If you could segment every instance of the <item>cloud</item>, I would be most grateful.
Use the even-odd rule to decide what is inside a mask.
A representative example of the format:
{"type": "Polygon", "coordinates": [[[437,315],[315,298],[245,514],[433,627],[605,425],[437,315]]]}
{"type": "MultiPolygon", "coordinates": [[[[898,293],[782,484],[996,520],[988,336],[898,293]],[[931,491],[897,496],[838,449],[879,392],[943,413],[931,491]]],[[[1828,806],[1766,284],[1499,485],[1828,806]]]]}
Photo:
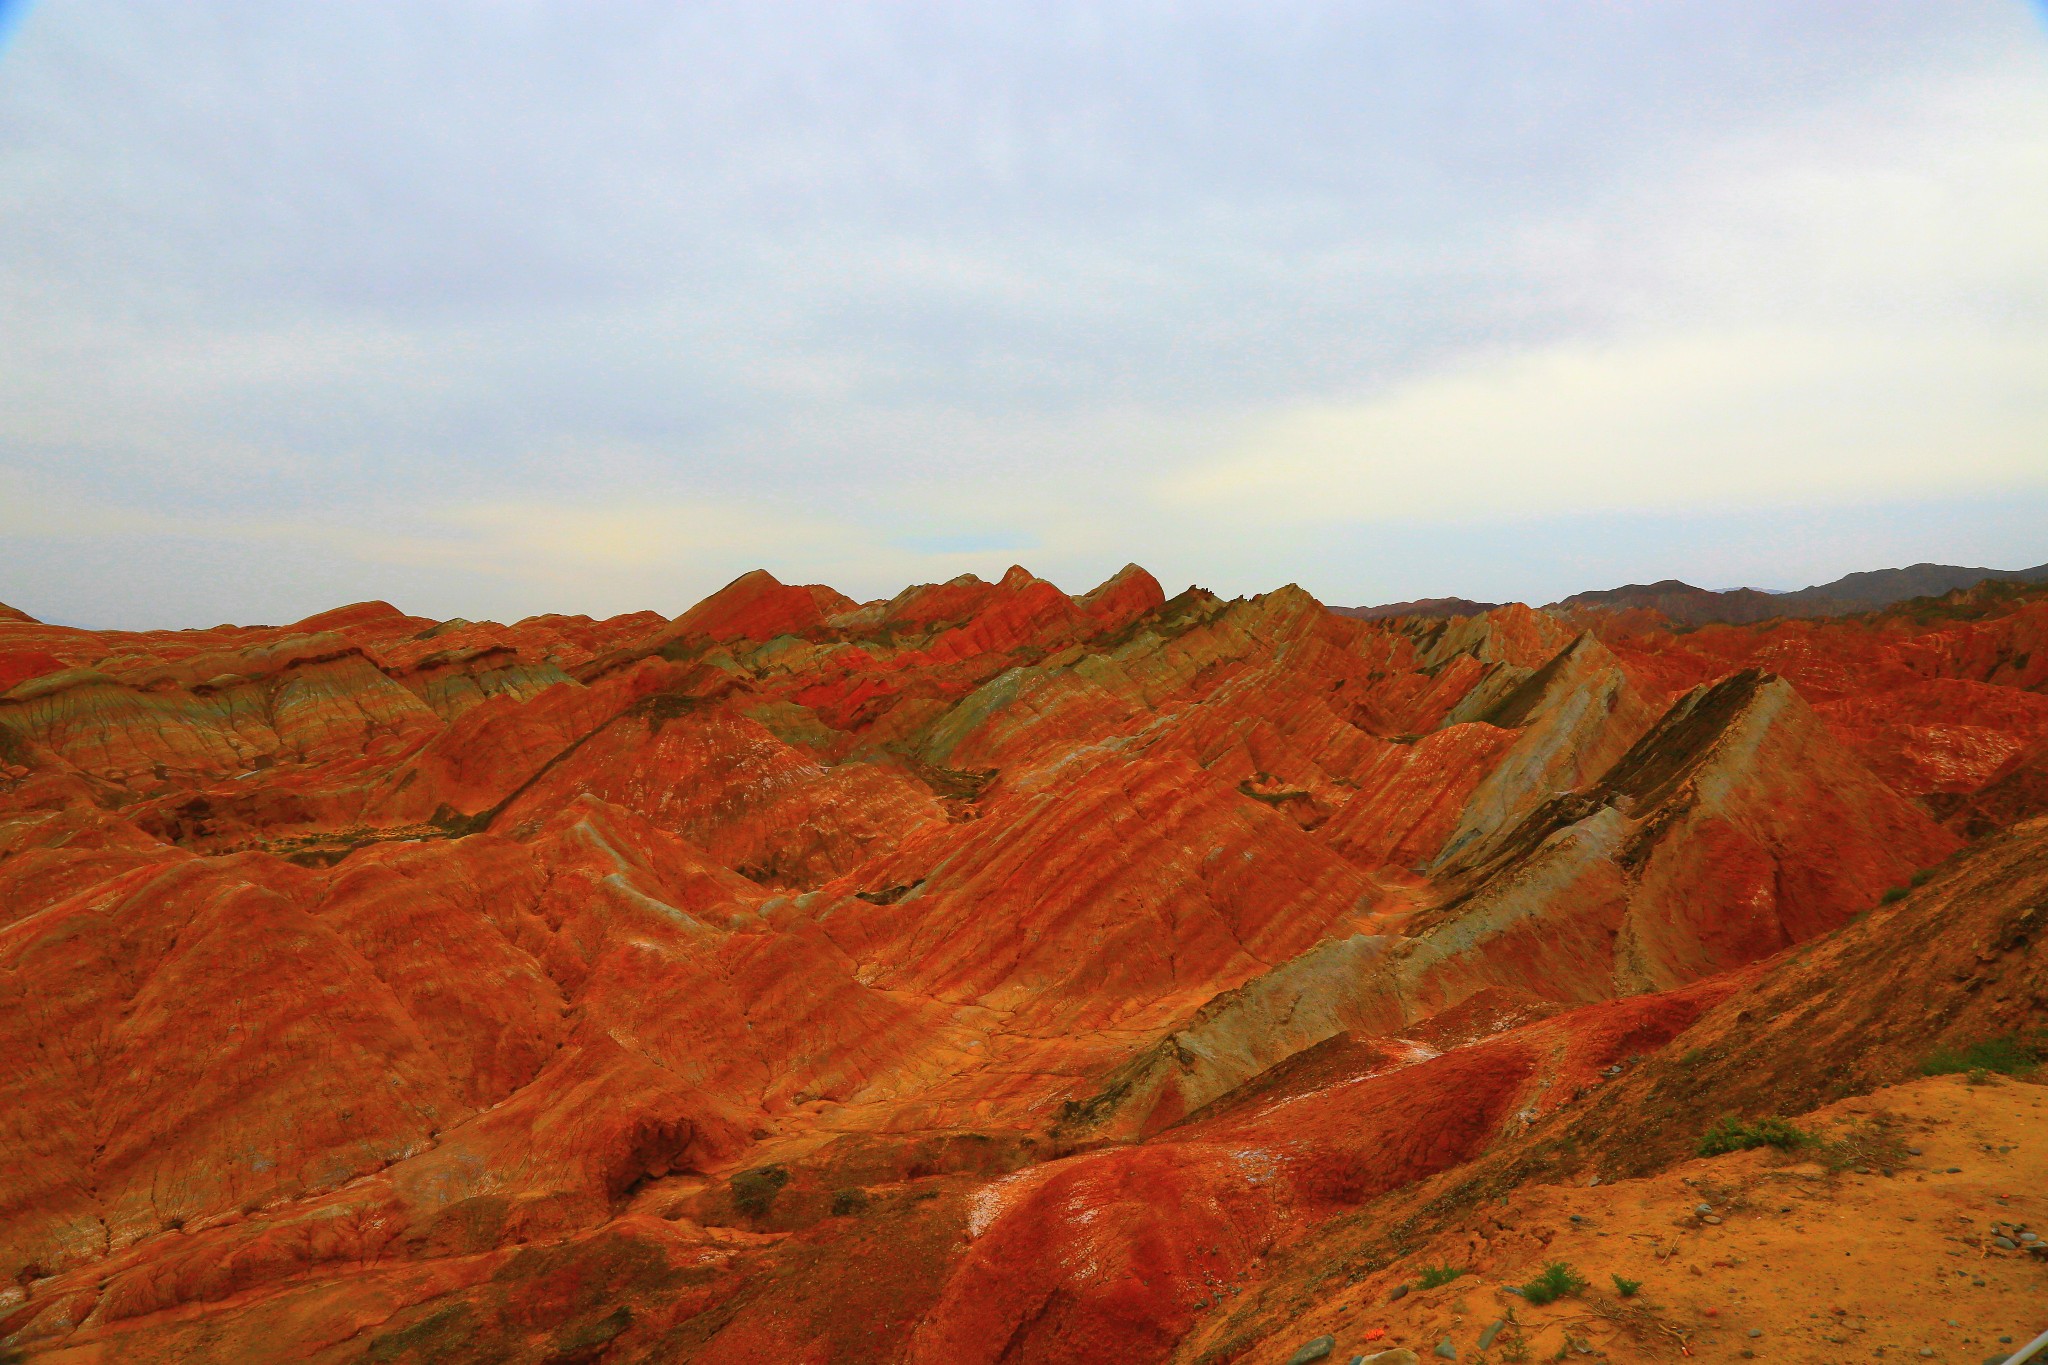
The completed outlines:
{"type": "Polygon", "coordinates": [[[2048,342],[1970,336],[1871,337],[1852,334],[1756,331],[1676,335],[1555,346],[1420,377],[1366,403],[1303,405],[1257,421],[1228,456],[1162,482],[1159,495],[1170,505],[1219,508],[1274,522],[1497,519],[1585,511],[1814,505],[2048,485],[2048,342]]]}
{"type": "MultiPolygon", "coordinates": [[[[1508,524],[1566,528],[1617,510],[1872,506],[2026,484],[2041,465],[2041,346],[2048,333],[2048,42],[2000,0],[1879,0],[1856,11],[1757,0],[1545,7],[1298,0],[1258,13],[1231,4],[849,5],[438,0],[313,7],[224,0],[195,22],[181,9],[77,0],[37,10],[0,79],[0,420],[0,594],[32,581],[53,614],[139,621],[283,613],[373,593],[460,614],[681,605],[755,564],[866,595],[1019,558],[1077,588],[1137,557],[1171,580],[1247,592],[1290,578],[1337,597],[1418,595],[1433,544],[1508,524]]],[[[1892,517],[1836,573],[1920,548],[1892,517]]],[[[1757,580],[1794,572],[1781,536],[1757,536],[1757,580]]],[[[1676,532],[1638,544],[1604,521],[1601,535],[1651,561],[1676,532]]],[[[1525,590],[1498,564],[1485,595],[1525,590]]]]}

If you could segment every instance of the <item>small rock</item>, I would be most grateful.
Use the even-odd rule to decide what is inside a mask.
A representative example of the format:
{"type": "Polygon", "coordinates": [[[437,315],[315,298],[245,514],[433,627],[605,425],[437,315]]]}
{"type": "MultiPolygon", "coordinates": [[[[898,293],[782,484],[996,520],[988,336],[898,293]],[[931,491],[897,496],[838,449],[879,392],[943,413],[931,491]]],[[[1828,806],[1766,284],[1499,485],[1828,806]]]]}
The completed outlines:
{"type": "Polygon", "coordinates": [[[1568,1219],[1573,1223],[1583,1223],[1587,1221],[1583,1215],[1575,1214],[1571,1214],[1568,1219]]]}
{"type": "Polygon", "coordinates": [[[1919,1147],[1910,1147],[1906,1149],[1910,1155],[1915,1156],[1925,1155],[1923,1149],[1919,1147]]]}
{"type": "Polygon", "coordinates": [[[1753,1328],[1748,1330],[1747,1335],[1751,1338],[1760,1338],[1763,1334],[1761,1329],[1753,1328]]]}
{"type": "Polygon", "coordinates": [[[1993,1238],[1993,1244],[2001,1249],[2010,1250],[2017,1249],[2017,1244],[2010,1238],[2001,1235],[1993,1238]]]}
{"type": "Polygon", "coordinates": [[[1509,1286],[1500,1286],[1500,1292],[1519,1297],[1523,1295],[1522,1289],[1517,1286],[1507,1285],[1509,1286]]]}
{"type": "Polygon", "coordinates": [[[1755,1352],[1745,1348],[1738,1354],[1743,1358],[1753,1359],[1755,1352]]]}
{"type": "Polygon", "coordinates": [[[1946,1169],[1946,1173],[1953,1174],[1957,1174],[1961,1173],[1961,1168],[1952,1166],[1946,1169]]]}
{"type": "Polygon", "coordinates": [[[1588,1180],[1588,1188],[1598,1186],[1601,1182],[1601,1177],[1596,1174],[1588,1180]]]}
{"type": "Polygon", "coordinates": [[[1478,1342],[1478,1349],[1485,1350],[1489,1348],[1506,1325],[1504,1320],[1496,1320],[1483,1330],[1478,1342]]]}
{"type": "Polygon", "coordinates": [[[1411,1286],[1404,1283],[1394,1288],[1389,1295],[1389,1302],[1397,1301],[1403,1298],[1410,1292],[1411,1286]]]}
{"type": "Polygon", "coordinates": [[[1931,1348],[1919,1348],[1918,1354],[1922,1357],[1932,1357],[1935,1353],[1931,1348]]]}
{"type": "Polygon", "coordinates": [[[2013,1339],[2010,1335],[2001,1335],[1996,1339],[2002,1344],[2010,1344],[2013,1339]]]}
{"type": "Polygon", "coordinates": [[[1361,1365],[1420,1365],[1419,1358],[1414,1351],[1404,1348],[1396,1348],[1366,1356],[1361,1358],[1361,1365]]]}
{"type": "Polygon", "coordinates": [[[1695,1206],[1694,1213],[1704,1215],[1712,1212],[1712,1205],[1705,1203],[1701,1203],[1695,1206]]]}
{"type": "Polygon", "coordinates": [[[1702,1222],[1713,1225],[1720,1225],[1724,1220],[1718,1216],[1709,1214],[1702,1217],[1702,1222]]]}
{"type": "Polygon", "coordinates": [[[1947,1325],[1953,1328],[1959,1328],[1961,1325],[1959,1321],[1951,1319],[1952,1320],[1947,1320],[1947,1325]]]}
{"type": "Polygon", "coordinates": [[[1326,1335],[1310,1341],[1298,1348],[1288,1360],[1287,1365],[1310,1365],[1314,1362],[1323,1360],[1333,1352],[1335,1345],[1334,1337],[1326,1335]]]}
{"type": "Polygon", "coordinates": [[[2032,1243],[2040,1240],[2039,1234],[2029,1231],[2020,1233],[2020,1240],[2024,1242],[2032,1243]]]}
{"type": "Polygon", "coordinates": [[[1457,1360],[1457,1350],[1450,1337],[1443,1337],[1434,1349],[1434,1356],[1450,1360],[1457,1360]]]}

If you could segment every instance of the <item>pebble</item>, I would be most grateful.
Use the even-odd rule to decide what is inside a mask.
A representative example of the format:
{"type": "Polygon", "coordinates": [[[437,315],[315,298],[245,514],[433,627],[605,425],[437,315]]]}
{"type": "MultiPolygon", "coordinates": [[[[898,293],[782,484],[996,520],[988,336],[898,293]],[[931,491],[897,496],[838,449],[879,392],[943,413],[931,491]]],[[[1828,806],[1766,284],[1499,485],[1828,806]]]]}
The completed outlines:
{"type": "Polygon", "coordinates": [[[1931,1348],[1919,1348],[1918,1354],[1922,1357],[1932,1357],[1935,1353],[1931,1348]]]}
{"type": "Polygon", "coordinates": [[[1397,1301],[1403,1298],[1410,1292],[1411,1286],[1407,1284],[1402,1284],[1394,1288],[1389,1295],[1389,1302],[1397,1301]]]}
{"type": "Polygon", "coordinates": [[[2013,1339],[2010,1335],[2001,1335],[1997,1340],[2002,1344],[2010,1344],[2013,1339]]]}
{"type": "Polygon", "coordinates": [[[1909,1147],[1907,1150],[1909,1155],[1916,1156],[1924,1155],[1924,1150],[1919,1147],[1909,1147]]]}
{"type": "Polygon", "coordinates": [[[1457,1360],[1457,1350],[1450,1337],[1446,1336],[1440,1340],[1434,1350],[1434,1354],[1438,1357],[1450,1360],[1457,1360]]]}
{"type": "Polygon", "coordinates": [[[1993,1238],[1993,1244],[2001,1249],[2012,1250],[2017,1248],[2017,1244],[2010,1238],[2001,1235],[1993,1238]]]}
{"type": "Polygon", "coordinates": [[[1358,1357],[1352,1365],[1419,1365],[1419,1358],[1414,1351],[1406,1348],[1396,1348],[1370,1355],[1358,1357]]]}
{"type": "Polygon", "coordinates": [[[1335,1345],[1334,1337],[1326,1335],[1312,1340],[1299,1347],[1288,1359],[1287,1365],[1310,1365],[1314,1362],[1323,1360],[1333,1352],[1335,1345]]]}
{"type": "Polygon", "coordinates": [[[1955,1174],[1961,1173],[1961,1168],[1951,1166],[1953,1167],[1946,1168],[1946,1173],[1955,1174]]]}
{"type": "Polygon", "coordinates": [[[1576,1223],[1583,1223],[1588,1220],[1582,1215],[1578,1214],[1573,1214],[1569,1216],[1569,1221],[1576,1223]]]}
{"type": "Polygon", "coordinates": [[[1489,1348],[1506,1325],[1504,1320],[1496,1320],[1483,1330],[1478,1343],[1478,1348],[1483,1351],[1489,1348]]]}
{"type": "Polygon", "coordinates": [[[1721,1217],[1709,1214],[1702,1217],[1702,1221],[1708,1224],[1718,1225],[1724,1221],[1721,1217]]]}
{"type": "Polygon", "coordinates": [[[1518,1297],[1522,1296],[1523,1292],[1519,1286],[1500,1286],[1500,1292],[1518,1297]]]}
{"type": "Polygon", "coordinates": [[[1748,1330],[1747,1335],[1751,1338],[1760,1338],[1763,1334],[1761,1329],[1753,1328],[1748,1330]]]}
{"type": "Polygon", "coordinates": [[[1712,1212],[1712,1205],[1705,1203],[1700,1203],[1695,1208],[1694,1213],[1704,1215],[1712,1212]]]}
{"type": "Polygon", "coordinates": [[[2030,1231],[2020,1233],[2020,1241],[2031,1243],[2040,1240],[2039,1234],[2030,1231]]]}

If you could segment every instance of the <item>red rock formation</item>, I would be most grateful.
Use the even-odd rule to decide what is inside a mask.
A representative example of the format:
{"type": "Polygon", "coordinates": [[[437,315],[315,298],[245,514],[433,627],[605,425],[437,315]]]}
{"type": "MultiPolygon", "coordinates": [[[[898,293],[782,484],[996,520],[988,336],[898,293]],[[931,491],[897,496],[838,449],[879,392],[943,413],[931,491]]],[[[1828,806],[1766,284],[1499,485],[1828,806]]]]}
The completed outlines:
{"type": "Polygon", "coordinates": [[[2039,810],[2048,599],[2003,585],[1870,617],[1672,632],[1608,613],[1588,631],[1519,605],[1452,620],[1351,620],[1292,587],[1247,600],[1176,596],[1132,566],[1078,598],[1025,571],[916,587],[872,604],[750,573],[682,615],[434,623],[367,602],[280,627],[92,633],[0,611],[0,1028],[0,1170],[0,1347],[77,1359],[1157,1360],[1278,1247],[1390,1191],[1490,1152],[1800,943],[1835,933],[1970,838],[2039,810]]]}

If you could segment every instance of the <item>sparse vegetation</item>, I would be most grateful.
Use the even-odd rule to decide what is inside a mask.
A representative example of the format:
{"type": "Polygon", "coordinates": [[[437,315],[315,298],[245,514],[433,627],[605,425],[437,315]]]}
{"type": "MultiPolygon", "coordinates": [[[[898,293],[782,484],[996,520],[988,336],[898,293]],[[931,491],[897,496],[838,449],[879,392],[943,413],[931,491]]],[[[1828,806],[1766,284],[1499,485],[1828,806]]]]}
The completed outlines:
{"type": "Polygon", "coordinates": [[[1855,1169],[1886,1171],[1903,1166],[1910,1155],[1905,1141],[1898,1132],[1899,1122],[1893,1114],[1881,1112],[1870,1118],[1844,1126],[1825,1142],[1818,1144],[1814,1156],[1834,1173],[1855,1169]]]}
{"type": "Polygon", "coordinates": [[[1811,1143],[1815,1136],[1781,1118],[1770,1117],[1746,1122],[1725,1114],[1703,1134],[1696,1148],[1698,1156],[1711,1156],[1768,1146],[1783,1150],[1791,1150],[1811,1143]]]}
{"type": "Polygon", "coordinates": [[[1466,1268],[1446,1265],[1423,1267],[1418,1286],[1423,1289],[1432,1289],[1451,1283],[1466,1273],[1466,1268]]]}
{"type": "Polygon", "coordinates": [[[1934,875],[1935,869],[1927,868],[1914,873],[1910,879],[1911,886],[1916,888],[1925,885],[1934,875]]]}
{"type": "Polygon", "coordinates": [[[1909,894],[1909,888],[1902,886],[1894,886],[1883,892],[1880,898],[1880,904],[1887,905],[1893,904],[1904,899],[1909,894]]]}
{"type": "Polygon", "coordinates": [[[790,1179],[788,1171],[780,1165],[769,1165],[736,1174],[729,1183],[734,1206],[747,1217],[758,1220],[765,1218],[771,1209],[776,1197],[790,1179]]]}
{"type": "Polygon", "coordinates": [[[1542,1272],[1522,1286],[1522,1297],[1531,1304],[1546,1305],[1564,1297],[1577,1294],[1588,1286],[1588,1282],[1567,1262],[1555,1261],[1548,1264],[1542,1272]]]}
{"type": "Polygon", "coordinates": [[[1616,1273],[1611,1276],[1617,1294],[1624,1299],[1633,1298],[1640,1290],[1643,1283],[1639,1280],[1628,1278],[1616,1273]]]}
{"type": "Polygon", "coordinates": [[[2043,1050],[2039,1043],[2024,1040],[2014,1035],[1983,1039],[1960,1047],[1943,1046],[1928,1054],[1921,1062],[1919,1069],[1923,1075],[1964,1074],[1983,1072],[2018,1077],[2030,1076],[2040,1067],[2043,1050]]]}
{"type": "Polygon", "coordinates": [[[831,1206],[832,1216],[839,1217],[856,1215],[866,1211],[871,1198],[863,1188],[846,1188],[835,1191],[831,1206]]]}

